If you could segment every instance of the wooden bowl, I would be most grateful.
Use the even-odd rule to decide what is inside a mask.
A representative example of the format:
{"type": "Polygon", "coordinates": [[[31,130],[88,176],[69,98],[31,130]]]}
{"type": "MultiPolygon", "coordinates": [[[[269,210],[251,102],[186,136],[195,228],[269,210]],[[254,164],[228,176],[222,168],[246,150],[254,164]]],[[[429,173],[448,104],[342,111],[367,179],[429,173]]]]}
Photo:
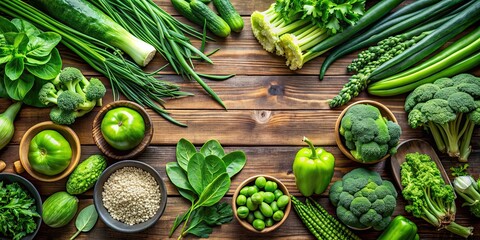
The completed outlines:
{"type": "Polygon", "coordinates": [[[42,122],[35,125],[29,129],[27,131],[23,136],[20,143],[19,150],[19,155],[21,164],[24,170],[30,174],[33,177],[41,181],[48,182],[52,182],[57,181],[66,177],[73,171],[79,162],[80,157],[81,153],[81,148],[80,141],[78,137],[74,131],[70,128],[66,126],[56,124],[50,121],[42,122]],[[28,159],[29,148],[31,140],[40,132],[44,130],[54,130],[60,133],[69,143],[71,147],[72,151],[72,158],[68,167],[62,172],[56,175],[50,176],[39,173],[34,170],[31,166],[28,159]]]}
{"type": "Polygon", "coordinates": [[[417,139],[411,139],[401,143],[397,148],[397,153],[391,157],[391,165],[394,177],[396,182],[401,190],[403,190],[403,187],[401,183],[401,174],[400,172],[402,163],[405,162],[405,158],[406,154],[411,153],[416,153],[416,152],[429,155],[436,164],[446,184],[452,186],[452,185],[447,173],[444,168],[438,156],[435,151],[429,143],[423,140],[417,139]]]}
{"type": "Polygon", "coordinates": [[[256,230],[253,226],[244,219],[240,219],[237,215],[237,208],[236,200],[242,188],[248,185],[253,185],[257,177],[264,176],[267,180],[276,182],[278,186],[278,190],[279,189],[283,191],[284,195],[290,196],[289,192],[285,185],[275,177],[264,175],[256,175],[251,177],[250,177],[242,182],[238,187],[234,193],[232,200],[232,206],[234,215],[238,222],[244,227],[248,230],[257,233],[267,233],[273,231],[281,226],[286,220],[291,210],[291,198],[284,211],[284,216],[282,220],[276,223],[270,227],[266,227],[261,231],[256,230]]]}
{"type": "Polygon", "coordinates": [[[143,107],[136,103],[129,101],[122,101],[124,100],[110,103],[103,107],[96,116],[93,122],[92,131],[94,141],[98,148],[108,157],[112,159],[118,160],[133,159],[140,154],[146,150],[150,143],[152,139],[154,131],[151,119],[149,115],[143,107]],[[143,117],[145,124],[145,135],[143,140],[135,148],[126,151],[118,150],[109,145],[102,135],[101,128],[101,123],[105,115],[108,111],[120,107],[126,107],[132,109],[136,111],[143,117]]]}
{"type": "Polygon", "coordinates": [[[363,162],[354,158],[349,149],[345,145],[342,137],[339,131],[340,129],[341,120],[348,110],[351,107],[358,104],[364,104],[371,105],[378,108],[383,117],[385,117],[389,120],[398,123],[397,119],[391,111],[387,107],[380,103],[375,101],[367,100],[361,100],[363,101],[358,101],[350,105],[343,110],[337,119],[335,126],[335,137],[336,143],[341,152],[350,159],[357,162],[365,164],[374,164],[386,160],[391,155],[389,154],[385,155],[384,157],[375,161],[363,162]]]}

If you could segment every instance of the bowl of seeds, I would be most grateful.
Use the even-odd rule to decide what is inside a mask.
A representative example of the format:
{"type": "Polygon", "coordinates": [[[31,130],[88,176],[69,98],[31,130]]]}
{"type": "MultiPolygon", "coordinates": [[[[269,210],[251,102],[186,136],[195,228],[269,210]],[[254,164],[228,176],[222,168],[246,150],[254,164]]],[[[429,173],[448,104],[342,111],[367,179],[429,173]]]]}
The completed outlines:
{"type": "Polygon", "coordinates": [[[165,209],[167,201],[167,194],[164,182],[157,171],[149,165],[140,161],[126,160],[113,164],[104,171],[95,185],[93,198],[95,206],[101,220],[109,227],[119,232],[132,233],[142,231],[152,226],[159,220],[165,209]]]}

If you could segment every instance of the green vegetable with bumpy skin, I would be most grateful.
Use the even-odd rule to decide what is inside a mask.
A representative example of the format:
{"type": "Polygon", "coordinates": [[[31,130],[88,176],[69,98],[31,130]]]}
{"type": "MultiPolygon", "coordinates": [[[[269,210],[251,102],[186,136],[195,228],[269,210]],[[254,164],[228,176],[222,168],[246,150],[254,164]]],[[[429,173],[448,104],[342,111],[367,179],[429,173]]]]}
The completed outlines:
{"type": "MultiPolygon", "coordinates": [[[[455,191],[466,201],[461,206],[469,206],[470,212],[476,217],[480,218],[480,192],[479,187],[475,181],[471,176],[460,176],[455,178],[453,183],[455,191]]],[[[480,178],[479,181],[480,184],[480,178]]]]}
{"type": "Polygon", "coordinates": [[[232,31],[237,32],[241,32],[244,26],[244,22],[242,18],[239,14],[235,9],[230,0],[213,0],[213,3],[220,15],[230,27],[232,31]]]}
{"type": "Polygon", "coordinates": [[[14,134],[14,121],[16,116],[20,110],[22,105],[22,103],[20,102],[16,102],[9,106],[5,112],[1,113],[0,116],[0,150],[4,148],[10,141],[12,138],[14,134]]]}
{"type": "Polygon", "coordinates": [[[307,228],[318,240],[327,239],[336,239],[357,240],[361,239],[353,233],[350,229],[341,223],[335,218],[331,215],[319,204],[314,200],[307,197],[306,204],[300,201],[295,197],[291,196],[294,209],[297,214],[307,228]]]}
{"type": "Polygon", "coordinates": [[[50,176],[58,174],[65,170],[70,164],[72,157],[72,150],[69,142],[58,132],[54,130],[43,130],[33,137],[29,146],[28,159],[31,166],[37,172],[50,176]]]}
{"type": "Polygon", "coordinates": [[[372,227],[376,230],[382,230],[386,228],[390,222],[391,218],[396,206],[397,191],[391,182],[382,179],[378,173],[373,171],[362,168],[357,168],[344,175],[342,180],[336,182],[331,186],[329,194],[330,201],[336,208],[336,212],[341,222],[351,227],[358,228],[363,228],[372,227]]]}
{"type": "Polygon", "coordinates": [[[126,53],[140,66],[144,67],[152,60],[156,52],[155,48],[149,44],[135,37],[91,3],[85,0],[36,0],[35,2],[45,10],[49,14],[64,23],[94,38],[112,45],[112,46],[117,47],[126,53]]]}
{"type": "Polygon", "coordinates": [[[439,229],[446,229],[453,233],[466,238],[473,234],[473,227],[464,227],[454,222],[456,210],[455,203],[455,196],[453,188],[445,183],[439,170],[435,162],[427,154],[413,153],[408,153],[405,157],[405,162],[401,164],[401,183],[403,187],[402,195],[409,204],[405,206],[405,210],[410,213],[415,217],[423,219],[432,225],[439,229]]]}
{"type": "Polygon", "coordinates": [[[77,166],[71,175],[70,175],[66,184],[66,189],[68,193],[74,195],[83,193],[93,187],[103,171],[106,169],[107,163],[105,158],[101,155],[92,155],[77,166]]]}
{"type": "Polygon", "coordinates": [[[203,22],[205,22],[208,29],[217,36],[222,37],[226,37],[230,35],[231,29],[227,22],[219,16],[200,0],[190,0],[190,6],[194,15],[198,18],[203,22]]]}
{"type": "Polygon", "coordinates": [[[61,191],[53,194],[46,199],[43,204],[43,219],[44,223],[53,228],[57,228],[62,227],[68,224],[74,217],[77,211],[78,205],[78,201],[77,197],[71,195],[66,192],[61,191]]]}
{"type": "Polygon", "coordinates": [[[398,215],[392,220],[388,226],[384,231],[377,239],[378,240],[414,240],[419,238],[418,234],[417,233],[417,225],[408,219],[400,215],[398,215]]]}
{"type": "Polygon", "coordinates": [[[350,107],[342,118],[339,132],[343,137],[346,146],[355,159],[365,162],[377,161],[389,153],[394,155],[401,133],[401,129],[399,125],[383,117],[378,109],[372,105],[364,104],[357,104],[350,107]]]}
{"type": "Polygon", "coordinates": [[[12,240],[20,240],[28,234],[33,233],[37,228],[36,219],[40,217],[37,211],[34,198],[17,182],[7,184],[6,182],[0,181],[0,206],[0,237],[14,238],[12,240]]]}
{"type": "Polygon", "coordinates": [[[314,194],[320,194],[324,192],[328,186],[333,176],[334,171],[335,159],[333,155],[322,148],[315,148],[309,139],[304,137],[303,141],[307,143],[309,147],[300,149],[296,155],[293,164],[293,174],[294,172],[296,186],[303,195],[308,197],[314,194]]]}
{"type": "Polygon", "coordinates": [[[405,101],[405,110],[408,114],[408,124],[413,128],[424,127],[432,134],[438,149],[442,152],[446,152],[452,157],[456,157],[462,162],[467,161],[471,151],[470,143],[475,125],[480,125],[480,79],[470,74],[460,74],[450,78],[441,78],[432,83],[424,84],[418,87],[408,95],[405,101]]]}

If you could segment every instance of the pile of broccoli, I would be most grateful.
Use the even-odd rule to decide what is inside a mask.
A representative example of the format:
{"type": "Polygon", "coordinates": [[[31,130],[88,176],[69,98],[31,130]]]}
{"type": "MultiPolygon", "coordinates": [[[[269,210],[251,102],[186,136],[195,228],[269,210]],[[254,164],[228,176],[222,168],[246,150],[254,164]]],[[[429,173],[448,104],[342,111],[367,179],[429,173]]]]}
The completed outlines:
{"type": "Polygon", "coordinates": [[[71,67],[65,67],[55,79],[43,85],[39,93],[39,99],[41,103],[47,106],[55,106],[51,109],[50,116],[51,120],[56,124],[69,125],[74,123],[76,118],[84,115],[92,110],[96,106],[102,106],[102,99],[106,92],[106,88],[100,80],[96,78],[91,78],[90,81],[86,79],[79,69],[71,67]]]}
{"type": "Polygon", "coordinates": [[[470,74],[460,74],[450,78],[442,78],[437,80],[433,83],[424,84],[418,87],[406,98],[405,105],[405,109],[408,114],[408,124],[413,128],[423,127],[432,134],[438,149],[442,152],[446,152],[452,157],[458,157],[459,161],[467,161],[471,151],[470,143],[475,125],[480,125],[480,79],[470,74]]]}
{"type": "Polygon", "coordinates": [[[372,105],[362,104],[357,104],[349,108],[349,109],[341,120],[340,133],[344,138],[346,147],[350,150],[351,154],[358,160],[365,162],[377,161],[389,153],[394,155],[401,133],[401,129],[399,125],[383,117],[378,109],[372,105]]]}
{"type": "Polygon", "coordinates": [[[362,168],[357,168],[343,176],[342,180],[336,182],[330,187],[329,198],[333,205],[337,207],[336,212],[339,219],[345,224],[351,227],[362,229],[372,227],[376,230],[382,230],[386,228],[391,221],[391,217],[396,207],[396,199],[398,194],[393,184],[389,181],[381,179],[380,175],[376,172],[362,168]]]}

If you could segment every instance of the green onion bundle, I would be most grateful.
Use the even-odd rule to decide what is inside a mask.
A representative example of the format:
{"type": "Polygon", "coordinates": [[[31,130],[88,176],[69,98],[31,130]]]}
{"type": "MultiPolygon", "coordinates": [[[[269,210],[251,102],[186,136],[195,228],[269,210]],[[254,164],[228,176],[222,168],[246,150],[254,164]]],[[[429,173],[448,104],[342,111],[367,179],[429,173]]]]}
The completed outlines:
{"type": "Polygon", "coordinates": [[[186,126],[171,117],[162,105],[162,98],[181,97],[191,95],[191,93],[181,92],[177,85],[154,78],[156,73],[147,74],[134,63],[122,57],[120,50],[117,49],[104,42],[100,41],[77,31],[59,22],[32,6],[20,0],[10,0],[8,1],[0,1],[0,11],[10,16],[24,19],[29,21],[41,29],[56,32],[62,36],[62,43],[85,61],[96,70],[107,77],[110,81],[114,96],[114,99],[118,99],[120,93],[130,100],[152,109],[166,119],[180,126],[186,126]]]}

